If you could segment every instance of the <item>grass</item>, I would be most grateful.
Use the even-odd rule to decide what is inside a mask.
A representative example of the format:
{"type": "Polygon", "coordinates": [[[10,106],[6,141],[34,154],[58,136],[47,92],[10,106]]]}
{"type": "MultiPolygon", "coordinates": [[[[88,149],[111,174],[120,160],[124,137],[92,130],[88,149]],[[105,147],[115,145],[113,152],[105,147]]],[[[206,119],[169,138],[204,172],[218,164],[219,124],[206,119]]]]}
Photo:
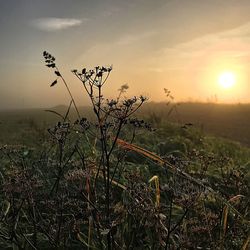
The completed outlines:
{"type": "Polygon", "coordinates": [[[151,103],[142,106],[146,100],[143,96],[123,99],[124,92],[129,88],[123,84],[116,99],[103,101],[102,88],[113,67],[97,67],[92,70],[71,71],[83,85],[92,105],[92,108],[77,108],[68,85],[56,66],[54,57],[47,52],[43,53],[47,67],[55,69],[56,80],[51,84],[52,88],[61,79],[72,99],[69,108],[60,106],[46,112],[39,110],[0,112],[1,128],[0,140],[1,172],[0,248],[5,249],[118,249],[247,249],[249,244],[249,168],[250,150],[242,138],[232,131],[239,125],[234,114],[238,112],[245,116],[245,107],[232,106],[205,104],[182,104],[177,107],[151,103]],[[222,136],[233,139],[238,137],[238,142],[217,137],[218,133],[222,136]],[[139,110],[137,119],[133,114],[139,110]],[[222,124],[222,115],[224,119],[228,123],[222,124]]]}
{"type": "MultiPolygon", "coordinates": [[[[168,122],[177,123],[183,125],[187,123],[192,123],[194,127],[211,136],[223,138],[240,143],[246,146],[250,146],[250,130],[249,126],[250,122],[250,104],[233,104],[189,103],[182,103],[177,106],[178,113],[174,112],[168,114],[172,107],[163,103],[147,103],[142,108],[138,113],[138,114],[152,123],[153,125],[157,123],[157,126],[168,126],[168,122]]],[[[45,129],[50,125],[56,122],[58,117],[51,113],[45,112],[45,109],[28,109],[24,110],[0,111],[0,124],[1,130],[0,137],[0,141],[5,143],[9,141],[7,137],[11,136],[11,142],[17,141],[20,142],[20,134],[27,132],[35,126],[36,126],[40,129],[45,129]]],[[[88,117],[92,116],[92,112],[90,107],[80,107],[78,111],[88,117]]],[[[62,105],[50,109],[64,114],[68,107],[62,105]]]]}
{"type": "Polygon", "coordinates": [[[153,121],[158,119],[160,123],[164,123],[165,121],[178,122],[182,124],[188,123],[192,123],[195,127],[200,129],[206,133],[211,135],[226,138],[235,141],[239,142],[247,146],[250,146],[250,130],[249,126],[250,122],[250,104],[223,104],[201,103],[180,103],[176,108],[177,112],[174,111],[173,110],[169,116],[169,110],[171,110],[171,105],[167,106],[163,103],[149,103],[145,105],[141,111],[143,113],[147,113],[150,119],[153,121]]]}

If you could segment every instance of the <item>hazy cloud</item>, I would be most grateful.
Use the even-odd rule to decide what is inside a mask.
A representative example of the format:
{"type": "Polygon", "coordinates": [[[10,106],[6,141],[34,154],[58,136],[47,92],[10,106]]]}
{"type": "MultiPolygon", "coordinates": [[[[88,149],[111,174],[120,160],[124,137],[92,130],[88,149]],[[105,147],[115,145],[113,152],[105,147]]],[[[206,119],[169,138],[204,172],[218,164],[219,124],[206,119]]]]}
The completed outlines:
{"type": "Polygon", "coordinates": [[[126,45],[139,41],[146,39],[156,34],[158,32],[154,31],[148,31],[138,34],[127,34],[122,36],[117,42],[118,45],[126,45]]]}
{"type": "Polygon", "coordinates": [[[184,43],[180,43],[174,46],[170,47],[164,47],[160,49],[161,56],[171,57],[172,56],[180,58],[186,58],[203,57],[204,55],[216,53],[216,55],[220,55],[224,54],[224,56],[234,57],[241,56],[250,56],[250,44],[249,46],[250,38],[250,22],[243,25],[233,29],[216,33],[210,34],[205,35],[184,43]]]}
{"type": "Polygon", "coordinates": [[[250,62],[250,22],[229,30],[228,30],[211,34],[204,35],[190,41],[176,44],[175,46],[163,46],[153,53],[149,54],[149,57],[143,58],[143,62],[147,64],[147,70],[161,73],[170,70],[189,70],[194,68],[198,70],[207,67],[207,62],[214,61],[218,59],[228,61],[237,61],[238,65],[246,64],[246,62],[250,62]]]}
{"type": "Polygon", "coordinates": [[[66,29],[75,26],[77,26],[83,23],[83,21],[85,21],[88,19],[81,20],[81,19],[63,18],[40,18],[32,21],[32,25],[37,28],[44,31],[54,31],[66,29]]]}
{"type": "Polygon", "coordinates": [[[230,30],[226,31],[223,33],[221,33],[221,37],[224,38],[240,38],[244,39],[248,38],[249,40],[250,36],[250,22],[248,22],[240,26],[230,30]]]}

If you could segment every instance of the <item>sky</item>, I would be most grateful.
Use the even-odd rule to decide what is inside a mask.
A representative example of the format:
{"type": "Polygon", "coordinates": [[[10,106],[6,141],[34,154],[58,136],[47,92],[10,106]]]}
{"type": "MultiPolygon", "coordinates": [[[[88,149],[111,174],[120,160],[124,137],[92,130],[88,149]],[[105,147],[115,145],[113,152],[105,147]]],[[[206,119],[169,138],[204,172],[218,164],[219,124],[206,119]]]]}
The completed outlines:
{"type": "Polygon", "coordinates": [[[239,103],[250,102],[250,84],[249,80],[250,58],[250,0],[244,0],[7,0],[0,0],[0,109],[5,109],[35,107],[49,107],[61,104],[66,104],[70,101],[64,86],[60,82],[51,89],[50,84],[54,79],[54,74],[44,64],[42,53],[45,50],[55,56],[58,67],[68,82],[78,105],[87,105],[87,98],[81,84],[71,73],[71,69],[91,68],[100,65],[113,65],[113,70],[109,81],[105,87],[106,98],[115,97],[120,86],[126,83],[130,86],[127,95],[147,95],[151,101],[166,101],[163,89],[166,88],[170,90],[176,101],[192,101],[232,103],[239,103]],[[218,84],[218,79],[224,71],[234,73],[235,83],[233,87],[226,89],[218,84]]]}

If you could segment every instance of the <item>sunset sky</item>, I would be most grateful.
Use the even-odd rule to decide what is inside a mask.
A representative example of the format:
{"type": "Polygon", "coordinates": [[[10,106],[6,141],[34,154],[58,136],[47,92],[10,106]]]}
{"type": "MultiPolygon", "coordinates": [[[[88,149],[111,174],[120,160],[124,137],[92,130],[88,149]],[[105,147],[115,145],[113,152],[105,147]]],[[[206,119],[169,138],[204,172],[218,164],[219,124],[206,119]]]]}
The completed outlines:
{"type": "Polygon", "coordinates": [[[49,107],[59,104],[67,104],[69,99],[63,85],[59,84],[52,88],[48,87],[54,79],[53,73],[45,67],[42,53],[45,49],[55,56],[59,67],[67,80],[79,105],[87,105],[87,98],[81,87],[81,83],[74,78],[70,70],[75,68],[92,67],[99,65],[113,65],[113,71],[106,89],[107,97],[117,96],[117,89],[126,82],[130,87],[128,95],[142,94],[148,96],[151,101],[165,101],[163,88],[170,89],[176,101],[189,101],[246,102],[250,102],[250,0],[244,0],[66,0],[0,0],[0,109],[11,108],[42,107],[49,107]],[[233,75],[234,84],[220,83],[221,79],[226,79],[233,75]]]}

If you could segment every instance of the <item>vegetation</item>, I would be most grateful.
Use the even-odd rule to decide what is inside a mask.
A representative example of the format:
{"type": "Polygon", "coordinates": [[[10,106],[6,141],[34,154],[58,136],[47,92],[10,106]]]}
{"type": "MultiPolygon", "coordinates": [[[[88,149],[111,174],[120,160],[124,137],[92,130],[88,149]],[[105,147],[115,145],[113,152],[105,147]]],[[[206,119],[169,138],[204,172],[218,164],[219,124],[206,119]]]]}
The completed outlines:
{"type": "Polygon", "coordinates": [[[188,124],[182,126],[165,122],[159,113],[141,111],[147,99],[143,96],[127,99],[123,97],[129,86],[123,85],[119,90],[117,98],[110,100],[105,99],[102,93],[113,67],[97,67],[91,70],[84,69],[71,71],[81,83],[91,103],[92,116],[83,117],[72,96],[68,85],[55,62],[55,57],[44,51],[45,64],[55,72],[56,80],[51,84],[52,88],[59,82],[65,85],[70,97],[70,104],[64,113],[54,110],[48,111],[47,115],[54,115],[55,126],[49,128],[46,134],[42,128],[48,124],[42,125],[31,119],[18,123],[33,132],[27,140],[27,146],[19,145],[1,145],[1,184],[0,243],[1,249],[245,249],[249,248],[249,180],[250,150],[231,141],[205,136],[203,131],[188,124]],[[34,142],[28,142],[34,136],[34,142]]]}
{"type": "Polygon", "coordinates": [[[169,104],[167,109],[165,103],[148,103],[142,108],[141,112],[148,115],[153,122],[156,119],[158,123],[163,123],[167,121],[183,124],[187,123],[191,123],[198,128],[207,134],[213,135],[226,138],[232,140],[237,141],[246,146],[250,146],[250,133],[249,129],[250,117],[249,115],[250,111],[250,104],[228,104],[206,103],[185,103],[169,104]]]}
{"type": "MultiPolygon", "coordinates": [[[[249,147],[250,143],[250,132],[249,128],[250,118],[250,104],[227,104],[205,103],[180,103],[176,104],[170,103],[161,103],[147,102],[137,111],[137,117],[139,117],[146,120],[156,127],[161,127],[168,126],[169,123],[175,123],[182,125],[191,123],[196,128],[203,131],[207,135],[221,137],[241,143],[241,144],[249,147]]],[[[53,124],[59,119],[52,112],[44,112],[44,109],[27,109],[25,110],[18,110],[0,111],[0,126],[1,130],[0,137],[0,141],[7,144],[11,141],[13,143],[34,144],[33,136],[30,136],[24,143],[22,134],[32,133],[37,129],[41,130],[37,135],[53,124]]],[[[80,113],[89,118],[93,117],[91,106],[78,107],[80,113]]],[[[67,110],[67,106],[62,105],[51,108],[51,110],[64,114],[67,110]]],[[[69,115],[72,120],[76,119],[75,115],[72,111],[69,115]]]]}

